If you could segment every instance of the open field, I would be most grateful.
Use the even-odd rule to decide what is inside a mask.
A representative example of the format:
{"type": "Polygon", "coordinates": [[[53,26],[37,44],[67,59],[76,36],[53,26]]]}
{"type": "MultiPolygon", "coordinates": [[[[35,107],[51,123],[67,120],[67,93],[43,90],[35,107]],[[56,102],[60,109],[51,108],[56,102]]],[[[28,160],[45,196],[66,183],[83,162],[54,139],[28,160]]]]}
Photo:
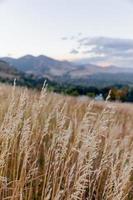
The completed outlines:
{"type": "Polygon", "coordinates": [[[0,85],[0,200],[133,200],[133,104],[115,104],[106,102],[102,103],[91,102],[86,100],[82,102],[79,98],[67,97],[47,92],[44,87],[41,93],[35,91],[3,85],[0,85]]]}

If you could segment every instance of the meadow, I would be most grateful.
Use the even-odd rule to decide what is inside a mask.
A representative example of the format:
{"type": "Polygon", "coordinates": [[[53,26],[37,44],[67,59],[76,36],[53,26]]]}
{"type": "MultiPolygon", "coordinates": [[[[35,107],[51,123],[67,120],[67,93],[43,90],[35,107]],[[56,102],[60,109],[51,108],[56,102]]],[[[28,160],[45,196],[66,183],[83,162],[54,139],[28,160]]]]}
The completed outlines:
{"type": "Polygon", "coordinates": [[[110,103],[107,101],[103,103],[99,103],[94,101],[85,100],[83,101],[75,97],[65,96],[48,92],[44,85],[41,92],[13,86],[1,85],[0,86],[0,200],[133,200],[133,104],[110,103]]]}

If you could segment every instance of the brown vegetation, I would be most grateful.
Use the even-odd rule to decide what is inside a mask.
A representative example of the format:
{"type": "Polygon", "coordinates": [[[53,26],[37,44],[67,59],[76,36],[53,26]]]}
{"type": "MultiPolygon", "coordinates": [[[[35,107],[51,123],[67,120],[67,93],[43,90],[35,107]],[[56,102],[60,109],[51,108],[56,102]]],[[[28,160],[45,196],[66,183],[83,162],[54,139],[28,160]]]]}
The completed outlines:
{"type": "Polygon", "coordinates": [[[1,85],[0,88],[0,199],[5,200],[87,200],[133,200],[133,194],[133,120],[132,105],[116,104],[105,102],[104,104],[100,104],[93,102],[81,101],[77,98],[67,97],[51,93],[47,94],[45,87],[40,94],[36,92],[24,89],[1,85]]]}

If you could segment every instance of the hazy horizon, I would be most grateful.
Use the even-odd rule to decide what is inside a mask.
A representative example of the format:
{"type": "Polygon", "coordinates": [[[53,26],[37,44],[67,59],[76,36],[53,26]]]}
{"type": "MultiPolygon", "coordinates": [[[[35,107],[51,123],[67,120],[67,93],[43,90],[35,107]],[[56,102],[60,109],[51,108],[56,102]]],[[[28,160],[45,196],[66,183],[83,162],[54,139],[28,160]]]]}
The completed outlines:
{"type": "Polygon", "coordinates": [[[98,0],[75,0],[28,0],[28,2],[25,0],[0,0],[0,23],[0,57],[8,56],[17,58],[29,54],[36,56],[43,55],[57,59],[64,60],[79,60],[83,62],[90,62],[104,66],[112,64],[124,67],[133,67],[133,57],[132,59],[133,51],[133,0],[110,0],[100,0],[100,4],[98,0]]]}

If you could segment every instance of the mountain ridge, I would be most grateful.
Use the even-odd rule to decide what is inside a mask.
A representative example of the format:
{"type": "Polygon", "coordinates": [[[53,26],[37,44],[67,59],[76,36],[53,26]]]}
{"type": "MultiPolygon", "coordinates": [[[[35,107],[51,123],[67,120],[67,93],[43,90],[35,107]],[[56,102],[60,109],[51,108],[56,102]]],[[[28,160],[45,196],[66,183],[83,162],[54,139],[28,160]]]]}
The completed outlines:
{"type": "Polygon", "coordinates": [[[32,73],[34,74],[43,76],[45,73],[45,76],[50,75],[55,76],[59,76],[64,74],[67,70],[71,70],[74,69],[74,64],[71,63],[67,61],[59,61],[49,57],[41,55],[39,56],[25,55],[25,56],[18,58],[5,57],[1,58],[3,60],[7,62],[11,65],[18,69],[27,73],[32,73]]]}
{"type": "Polygon", "coordinates": [[[50,79],[48,80],[52,81],[56,81],[58,83],[62,84],[66,83],[66,84],[70,83],[75,84],[81,84],[87,85],[91,83],[93,85],[97,85],[101,84],[105,82],[108,86],[108,81],[111,85],[111,80],[116,84],[121,84],[119,83],[126,84],[133,84],[133,68],[125,68],[119,67],[112,65],[107,66],[109,67],[103,67],[89,63],[87,64],[77,65],[71,62],[67,61],[60,61],[43,55],[37,56],[29,55],[25,55],[25,56],[18,58],[14,58],[8,57],[0,58],[4,61],[9,63],[10,67],[12,67],[27,74],[32,74],[37,77],[50,79]]]}

